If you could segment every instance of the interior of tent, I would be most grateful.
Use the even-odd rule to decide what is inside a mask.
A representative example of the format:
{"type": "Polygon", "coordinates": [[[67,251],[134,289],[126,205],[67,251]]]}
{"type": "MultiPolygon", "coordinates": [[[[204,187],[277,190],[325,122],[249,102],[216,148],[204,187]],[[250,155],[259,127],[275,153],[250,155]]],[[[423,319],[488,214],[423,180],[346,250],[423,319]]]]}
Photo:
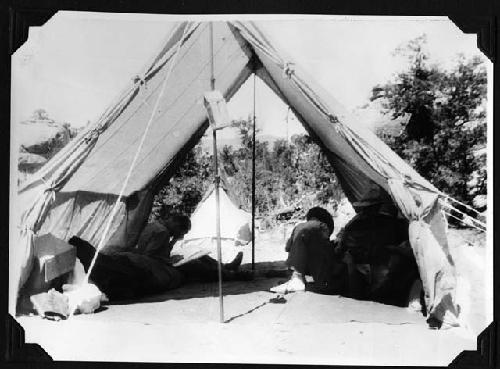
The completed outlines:
{"type": "MultiPolygon", "coordinates": [[[[177,27],[158,54],[100,117],[29,179],[18,192],[18,231],[9,249],[11,271],[9,307],[11,313],[15,313],[18,297],[31,294],[39,287],[28,282],[45,267],[45,281],[53,267],[39,265],[41,244],[47,244],[47,235],[65,241],[76,235],[94,245],[103,253],[129,249],[135,245],[151,211],[154,195],[162,187],[166,185],[186,154],[200,139],[210,126],[204,103],[205,92],[215,89],[221,92],[225,100],[230,100],[244,82],[254,73],[261,79],[287,104],[328,158],[349,201],[360,208],[374,203],[387,202],[394,204],[409,223],[409,238],[423,285],[428,314],[441,322],[455,317],[455,272],[446,237],[446,220],[441,210],[440,200],[444,195],[415,171],[373,134],[356,122],[332,96],[333,90],[327,92],[296,64],[253,22],[184,22],[177,27]]],[[[199,215],[212,208],[209,195],[197,210],[199,215]]],[[[203,237],[191,236],[191,242],[201,239],[213,241],[213,237],[200,227],[203,237]]],[[[221,203],[232,205],[223,189],[221,203]]],[[[233,207],[232,211],[242,218],[249,218],[233,207]]],[[[72,258],[71,251],[66,251],[62,257],[72,258]]]]}

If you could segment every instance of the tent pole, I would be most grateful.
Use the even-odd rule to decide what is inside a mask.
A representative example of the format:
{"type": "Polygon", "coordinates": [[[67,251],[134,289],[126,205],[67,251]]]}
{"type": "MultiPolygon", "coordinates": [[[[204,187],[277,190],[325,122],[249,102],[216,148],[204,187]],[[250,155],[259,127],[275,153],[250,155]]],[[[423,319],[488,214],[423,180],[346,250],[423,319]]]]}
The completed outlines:
{"type": "MultiPolygon", "coordinates": [[[[220,200],[219,191],[220,179],[218,166],[217,143],[216,131],[215,126],[216,122],[214,121],[212,126],[213,140],[214,175],[214,179],[216,203],[216,229],[217,251],[218,275],[219,298],[220,314],[220,322],[224,324],[223,294],[222,289],[222,264],[221,241],[220,212],[220,200]]],[[[210,22],[210,40],[211,62],[211,77],[210,82],[212,91],[215,90],[214,58],[213,22],[210,22]]]]}
{"type": "Polygon", "coordinates": [[[256,165],[255,161],[256,157],[256,73],[254,70],[253,87],[253,121],[252,162],[252,264],[251,262],[253,272],[255,269],[255,217],[256,195],[256,165]]]}

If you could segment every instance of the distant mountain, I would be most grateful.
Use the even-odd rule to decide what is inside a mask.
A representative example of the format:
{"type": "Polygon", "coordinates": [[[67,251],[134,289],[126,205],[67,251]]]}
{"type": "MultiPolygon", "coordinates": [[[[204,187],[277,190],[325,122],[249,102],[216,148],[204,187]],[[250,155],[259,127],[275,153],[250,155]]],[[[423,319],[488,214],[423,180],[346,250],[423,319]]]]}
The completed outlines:
{"type": "MultiPolygon", "coordinates": [[[[380,136],[381,135],[395,136],[399,135],[405,124],[411,116],[409,115],[395,119],[393,119],[390,113],[384,114],[384,109],[382,105],[382,99],[378,99],[356,108],[352,112],[355,119],[355,123],[367,128],[380,136]]],[[[239,136],[231,138],[218,138],[217,143],[219,150],[226,145],[235,148],[241,147],[239,136]]],[[[267,134],[257,134],[257,142],[267,142],[271,150],[275,141],[286,138],[267,134]]],[[[211,153],[213,149],[212,138],[211,134],[207,133],[201,140],[201,145],[204,151],[211,153]]]]}
{"type": "MultiPolygon", "coordinates": [[[[241,146],[240,141],[241,140],[237,137],[233,138],[217,138],[217,145],[219,149],[220,149],[225,146],[231,146],[234,148],[240,147],[241,146]]],[[[200,142],[203,151],[211,153],[213,150],[213,145],[212,136],[210,135],[206,135],[204,136],[203,136],[200,142]]]]}
{"type": "Polygon", "coordinates": [[[257,135],[256,139],[257,139],[258,142],[267,142],[269,146],[270,149],[272,149],[274,142],[278,140],[285,140],[285,138],[283,137],[279,137],[271,135],[267,135],[263,134],[264,135],[257,135]]]}
{"type": "MultiPolygon", "coordinates": [[[[219,149],[225,146],[231,146],[236,149],[241,147],[240,137],[235,137],[233,138],[217,138],[217,145],[219,149]]],[[[213,149],[213,143],[211,135],[204,135],[202,138],[200,143],[203,151],[211,153],[213,149]]],[[[279,139],[283,139],[285,138],[278,137],[271,135],[257,135],[256,139],[259,142],[267,142],[270,149],[272,149],[274,142],[279,139]]]]}
{"type": "Polygon", "coordinates": [[[32,117],[19,123],[16,130],[17,139],[19,144],[19,148],[18,168],[21,175],[21,180],[25,179],[27,174],[36,172],[41,167],[60,150],[69,143],[72,138],[77,135],[79,129],[72,127],[68,122],[57,122],[49,118],[43,109],[38,109],[32,117]]]}
{"type": "Polygon", "coordinates": [[[46,155],[48,150],[48,143],[58,139],[65,145],[70,140],[70,133],[68,127],[49,119],[32,119],[21,122],[18,129],[18,137],[21,147],[28,152],[40,155],[46,155]]]}

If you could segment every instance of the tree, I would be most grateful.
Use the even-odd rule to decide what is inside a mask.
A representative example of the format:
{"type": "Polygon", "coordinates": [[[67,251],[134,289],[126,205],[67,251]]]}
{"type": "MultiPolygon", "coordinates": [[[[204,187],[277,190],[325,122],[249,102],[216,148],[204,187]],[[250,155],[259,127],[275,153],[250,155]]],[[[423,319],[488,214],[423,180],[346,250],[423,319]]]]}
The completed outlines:
{"type": "MultiPolygon", "coordinates": [[[[335,203],[342,197],[342,191],[333,170],[317,144],[307,135],[295,135],[291,142],[276,140],[271,148],[268,142],[256,141],[255,146],[255,172],[256,190],[255,207],[256,215],[275,222],[277,212],[293,205],[302,209],[296,216],[303,216],[308,208],[315,205],[321,205],[333,208],[335,203]]],[[[191,214],[206,191],[213,181],[212,156],[202,151],[199,143],[187,156],[185,162],[181,165],[168,184],[156,197],[153,209],[153,218],[158,216],[163,207],[169,212],[175,211],[191,214]]],[[[253,140],[253,124],[251,118],[238,122],[239,136],[241,145],[236,148],[225,145],[219,151],[220,166],[234,201],[246,211],[252,212],[253,140]]]]}
{"type": "Polygon", "coordinates": [[[39,108],[39,109],[34,110],[32,117],[34,120],[49,120],[49,117],[47,111],[44,109],[39,108]]]}
{"type": "Polygon", "coordinates": [[[76,128],[72,126],[71,125],[70,123],[66,122],[65,121],[62,125],[63,128],[68,132],[70,140],[71,139],[72,139],[78,135],[83,129],[83,127],[80,127],[76,128]]]}
{"type": "Polygon", "coordinates": [[[431,181],[437,188],[461,201],[474,206],[474,197],[486,194],[486,179],[485,156],[478,158],[475,152],[486,145],[486,124],[485,103],[487,87],[487,78],[485,66],[478,56],[467,59],[460,55],[453,70],[445,70],[437,66],[429,64],[424,35],[395,50],[395,55],[406,57],[408,61],[408,69],[396,75],[396,79],[381,86],[376,86],[372,91],[372,100],[381,99],[386,112],[390,113],[393,118],[409,117],[400,135],[382,136],[388,145],[407,161],[423,176],[431,181]],[[471,178],[475,178],[472,184],[471,178]]]}
{"type": "Polygon", "coordinates": [[[191,215],[207,190],[212,182],[211,175],[211,156],[203,152],[199,144],[194,149],[188,152],[185,159],[172,177],[167,185],[163,187],[155,197],[150,218],[153,220],[158,218],[163,211],[167,214],[176,213],[182,213],[187,215],[191,215]]]}

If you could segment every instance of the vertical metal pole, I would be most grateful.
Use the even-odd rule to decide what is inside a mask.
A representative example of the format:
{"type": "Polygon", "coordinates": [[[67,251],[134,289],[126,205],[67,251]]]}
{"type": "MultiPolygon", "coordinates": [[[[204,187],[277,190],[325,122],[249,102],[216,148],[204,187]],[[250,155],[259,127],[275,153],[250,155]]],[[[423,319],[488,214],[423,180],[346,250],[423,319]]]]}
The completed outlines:
{"type": "Polygon", "coordinates": [[[255,270],[255,218],[256,196],[256,165],[255,161],[256,157],[256,71],[254,71],[253,86],[253,128],[252,161],[252,270],[255,270]]]}
{"type": "MultiPolygon", "coordinates": [[[[220,202],[219,189],[220,179],[218,165],[217,144],[216,129],[215,122],[212,122],[213,142],[214,171],[215,177],[214,183],[215,187],[216,207],[216,231],[217,251],[218,273],[219,296],[220,316],[220,322],[224,324],[223,292],[222,291],[222,265],[221,238],[220,215],[220,202]]],[[[211,61],[211,77],[210,82],[212,91],[215,90],[214,58],[213,22],[210,22],[210,39],[211,61]]]]}

